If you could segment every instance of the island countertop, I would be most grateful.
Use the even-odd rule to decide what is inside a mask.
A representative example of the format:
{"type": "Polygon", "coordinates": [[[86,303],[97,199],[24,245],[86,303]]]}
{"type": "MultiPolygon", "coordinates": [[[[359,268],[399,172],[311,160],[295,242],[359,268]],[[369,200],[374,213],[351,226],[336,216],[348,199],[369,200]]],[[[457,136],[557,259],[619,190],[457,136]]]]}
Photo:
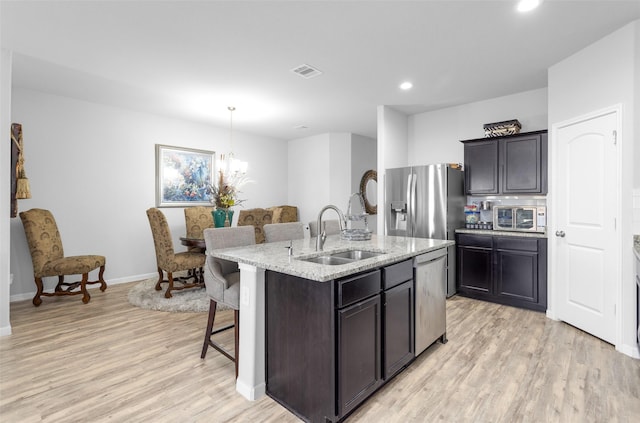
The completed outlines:
{"type": "Polygon", "coordinates": [[[289,241],[260,244],[244,247],[214,250],[207,253],[219,258],[316,281],[323,282],[401,261],[427,252],[454,245],[454,241],[447,240],[389,236],[378,236],[374,234],[371,240],[365,241],[355,241],[341,240],[339,235],[328,236],[324,245],[324,251],[316,251],[315,246],[316,238],[292,240],[293,256],[288,256],[289,241]],[[302,259],[335,253],[350,250],[362,250],[382,253],[381,255],[340,265],[327,265],[304,261],[302,259]]]}

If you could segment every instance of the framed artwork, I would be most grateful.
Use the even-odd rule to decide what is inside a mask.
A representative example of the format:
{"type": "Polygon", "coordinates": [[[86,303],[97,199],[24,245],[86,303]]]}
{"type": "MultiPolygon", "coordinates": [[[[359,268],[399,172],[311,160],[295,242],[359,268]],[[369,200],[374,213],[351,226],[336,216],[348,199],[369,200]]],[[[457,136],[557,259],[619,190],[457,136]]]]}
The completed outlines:
{"type": "Polygon", "coordinates": [[[213,182],[215,152],[156,144],[156,207],[180,207],[202,205],[210,205],[210,196],[206,189],[213,182]]]}

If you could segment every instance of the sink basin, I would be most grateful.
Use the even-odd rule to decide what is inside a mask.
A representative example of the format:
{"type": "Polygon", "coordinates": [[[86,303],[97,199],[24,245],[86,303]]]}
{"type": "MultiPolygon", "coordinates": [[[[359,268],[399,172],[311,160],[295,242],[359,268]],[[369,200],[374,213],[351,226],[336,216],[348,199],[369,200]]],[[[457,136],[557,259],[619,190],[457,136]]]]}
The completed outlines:
{"type": "Polygon", "coordinates": [[[346,252],[334,253],[329,256],[332,257],[336,257],[345,258],[353,261],[365,259],[377,256],[383,254],[379,252],[364,251],[362,250],[351,250],[346,252]]]}
{"type": "Polygon", "coordinates": [[[346,264],[380,255],[385,253],[359,250],[350,250],[346,251],[305,258],[300,258],[300,260],[310,262],[326,265],[337,265],[346,264]]]}
{"type": "Polygon", "coordinates": [[[345,259],[347,258],[335,257],[326,255],[324,256],[320,256],[301,259],[299,260],[310,262],[326,265],[336,265],[347,264],[352,262],[355,260],[345,259]]]}

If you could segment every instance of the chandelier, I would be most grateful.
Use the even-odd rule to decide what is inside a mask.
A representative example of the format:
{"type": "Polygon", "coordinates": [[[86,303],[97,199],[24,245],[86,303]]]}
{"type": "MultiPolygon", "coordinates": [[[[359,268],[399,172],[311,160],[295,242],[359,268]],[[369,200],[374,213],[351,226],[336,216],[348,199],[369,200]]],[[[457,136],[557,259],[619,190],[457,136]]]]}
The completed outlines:
{"type": "Polygon", "coordinates": [[[234,145],[233,132],[233,112],[237,109],[232,106],[227,106],[230,113],[230,129],[229,133],[230,139],[230,149],[229,153],[220,155],[221,163],[221,168],[224,173],[230,176],[241,174],[245,174],[247,172],[248,164],[247,162],[236,159],[233,150],[234,145]]]}

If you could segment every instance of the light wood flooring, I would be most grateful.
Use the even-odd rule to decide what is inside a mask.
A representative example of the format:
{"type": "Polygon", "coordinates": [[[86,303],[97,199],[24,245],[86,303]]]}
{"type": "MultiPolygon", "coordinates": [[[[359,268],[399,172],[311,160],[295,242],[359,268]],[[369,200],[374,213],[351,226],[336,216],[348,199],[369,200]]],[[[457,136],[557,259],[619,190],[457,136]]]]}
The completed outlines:
{"type": "MultiPolygon", "coordinates": [[[[84,306],[78,297],[46,298],[38,309],[28,301],[11,303],[12,335],[0,338],[0,422],[298,422],[297,418],[268,397],[251,403],[235,392],[233,364],[211,348],[205,360],[199,359],[207,313],[169,313],[144,310],[129,305],[126,296],[131,284],[109,286],[105,294],[93,289],[90,303],[84,306]]],[[[454,296],[447,304],[449,343],[433,345],[401,374],[375,394],[345,421],[354,422],[640,422],[640,362],[615,351],[613,347],[568,325],[547,319],[543,314],[454,296]]],[[[231,310],[220,313],[231,321],[231,310]]],[[[232,346],[232,331],[228,331],[228,343],[232,346]]]]}

